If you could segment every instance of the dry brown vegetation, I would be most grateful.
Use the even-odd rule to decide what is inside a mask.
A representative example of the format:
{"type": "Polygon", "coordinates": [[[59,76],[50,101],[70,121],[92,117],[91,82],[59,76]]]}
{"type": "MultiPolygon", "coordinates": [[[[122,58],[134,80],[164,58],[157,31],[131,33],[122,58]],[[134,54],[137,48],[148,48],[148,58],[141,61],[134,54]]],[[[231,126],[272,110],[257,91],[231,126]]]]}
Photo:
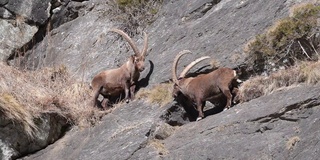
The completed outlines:
{"type": "Polygon", "coordinates": [[[209,63],[211,67],[211,69],[216,69],[220,67],[220,62],[219,61],[215,59],[211,59],[210,63],[209,63]]]}
{"type": "Polygon", "coordinates": [[[291,150],[295,147],[294,146],[298,145],[297,144],[300,140],[301,139],[297,136],[293,136],[295,137],[291,137],[290,140],[289,138],[286,144],[286,148],[287,150],[291,150]]]}
{"type": "Polygon", "coordinates": [[[163,106],[169,103],[173,100],[172,94],[173,84],[171,83],[163,83],[154,86],[150,89],[142,89],[139,91],[138,92],[136,96],[139,99],[148,99],[146,100],[150,103],[156,103],[161,105],[159,106],[163,106]]]}
{"type": "Polygon", "coordinates": [[[148,141],[148,145],[153,147],[153,148],[157,150],[160,155],[167,155],[169,152],[167,148],[165,146],[160,140],[157,139],[153,139],[148,141]]]}
{"type": "Polygon", "coordinates": [[[67,119],[70,124],[81,126],[89,126],[95,123],[96,121],[103,113],[95,108],[90,107],[89,103],[90,95],[88,95],[90,92],[88,84],[75,81],[68,73],[67,69],[62,66],[58,68],[45,68],[41,70],[33,71],[21,71],[1,63],[0,64],[1,69],[0,74],[0,111],[7,117],[18,124],[22,124],[27,134],[31,136],[38,130],[34,122],[35,118],[40,118],[41,113],[54,112],[59,114],[67,119]]]}
{"type": "Polygon", "coordinates": [[[304,61],[306,62],[301,62],[290,68],[285,70],[280,70],[271,74],[268,76],[257,76],[249,78],[249,79],[241,84],[239,91],[241,101],[247,101],[261,96],[270,94],[282,88],[300,84],[300,83],[314,85],[320,83],[320,61],[314,62],[310,62],[304,61]]]}

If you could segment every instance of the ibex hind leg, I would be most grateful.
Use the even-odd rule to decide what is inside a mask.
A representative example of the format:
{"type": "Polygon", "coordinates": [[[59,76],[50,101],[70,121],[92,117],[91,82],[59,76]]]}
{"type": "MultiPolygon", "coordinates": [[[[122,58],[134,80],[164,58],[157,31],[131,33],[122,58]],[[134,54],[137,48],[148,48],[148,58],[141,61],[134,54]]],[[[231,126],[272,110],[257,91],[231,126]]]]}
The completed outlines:
{"type": "Polygon", "coordinates": [[[235,87],[232,89],[232,102],[234,105],[238,103],[240,100],[239,93],[239,89],[235,87]]]}
{"type": "Polygon", "coordinates": [[[224,110],[228,110],[230,108],[232,99],[232,95],[229,89],[230,88],[225,88],[221,89],[223,93],[226,97],[227,100],[226,105],[224,108],[224,110]]]}
{"type": "Polygon", "coordinates": [[[98,98],[100,94],[100,92],[102,88],[101,86],[100,88],[96,89],[93,90],[92,105],[94,107],[100,107],[100,100],[99,102],[98,98]]]}

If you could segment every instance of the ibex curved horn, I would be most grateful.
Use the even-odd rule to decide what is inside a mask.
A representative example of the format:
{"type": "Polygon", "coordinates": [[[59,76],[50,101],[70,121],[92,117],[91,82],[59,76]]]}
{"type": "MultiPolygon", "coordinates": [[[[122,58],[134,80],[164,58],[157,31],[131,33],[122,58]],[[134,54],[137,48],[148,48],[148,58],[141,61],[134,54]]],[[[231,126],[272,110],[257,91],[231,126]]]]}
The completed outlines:
{"type": "Polygon", "coordinates": [[[188,71],[194,66],[200,62],[206,59],[207,59],[211,58],[208,56],[205,56],[201,57],[192,62],[187,66],[185,68],[181,73],[179,76],[179,78],[184,78],[188,71]]]}
{"type": "Polygon", "coordinates": [[[148,47],[148,37],[147,33],[143,32],[144,34],[144,44],[143,49],[141,53],[141,56],[144,58],[146,55],[148,47]]]}
{"type": "Polygon", "coordinates": [[[113,28],[109,30],[117,33],[123,36],[124,40],[125,38],[129,44],[132,48],[135,54],[133,55],[137,56],[141,56],[139,49],[137,47],[134,42],[126,33],[121,30],[114,28],[113,28]]]}
{"type": "Polygon", "coordinates": [[[188,50],[184,50],[180,52],[179,53],[176,57],[175,57],[172,68],[172,79],[175,84],[176,84],[178,83],[178,79],[176,74],[177,68],[177,63],[181,57],[185,54],[189,54],[192,53],[192,52],[188,50]]]}

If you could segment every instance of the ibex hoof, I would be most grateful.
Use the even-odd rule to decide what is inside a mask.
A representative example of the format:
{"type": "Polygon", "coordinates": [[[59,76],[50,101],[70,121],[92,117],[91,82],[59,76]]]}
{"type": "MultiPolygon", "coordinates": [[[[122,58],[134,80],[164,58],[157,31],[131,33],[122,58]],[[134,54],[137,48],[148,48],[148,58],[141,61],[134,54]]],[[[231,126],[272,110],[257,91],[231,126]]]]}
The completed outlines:
{"type": "Polygon", "coordinates": [[[230,108],[224,108],[223,111],[225,111],[229,109],[230,108]]]}
{"type": "Polygon", "coordinates": [[[202,119],[202,117],[199,117],[195,120],[198,121],[202,119]]]}
{"type": "Polygon", "coordinates": [[[242,83],[243,81],[239,79],[235,80],[239,83],[242,83]]]}
{"type": "Polygon", "coordinates": [[[124,102],[129,103],[129,99],[128,99],[124,102]]]}

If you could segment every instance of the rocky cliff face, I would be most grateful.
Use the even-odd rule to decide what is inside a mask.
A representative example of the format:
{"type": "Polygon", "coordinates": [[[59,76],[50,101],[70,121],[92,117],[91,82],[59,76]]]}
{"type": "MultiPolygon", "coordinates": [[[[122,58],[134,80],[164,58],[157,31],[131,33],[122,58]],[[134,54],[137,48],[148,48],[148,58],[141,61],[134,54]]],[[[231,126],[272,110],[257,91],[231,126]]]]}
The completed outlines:
{"type": "MultiPolygon", "coordinates": [[[[319,152],[319,87],[309,86],[299,86],[291,89],[287,89],[244,103],[237,105],[225,112],[218,112],[211,108],[206,108],[206,118],[198,122],[191,122],[183,109],[173,102],[164,107],[139,100],[119,106],[103,118],[101,122],[92,128],[74,128],[68,132],[60,139],[42,150],[43,146],[36,148],[30,152],[40,151],[27,156],[25,151],[15,149],[15,141],[5,140],[1,137],[0,146],[3,159],[11,159],[3,156],[8,151],[19,152],[10,158],[22,155],[21,159],[317,159],[319,152]]],[[[5,39],[0,45],[0,58],[10,63],[34,69],[39,67],[63,64],[70,68],[75,75],[88,81],[98,72],[107,68],[113,68],[123,63],[125,58],[132,53],[124,41],[118,40],[116,35],[108,32],[111,27],[123,27],[105,13],[111,6],[103,0],[77,1],[41,1],[25,2],[17,1],[0,1],[0,24],[1,35],[5,39]],[[14,57],[19,54],[24,55],[23,59],[14,57]],[[25,31],[23,35],[19,35],[21,28],[25,31]],[[49,26],[50,33],[45,33],[49,26]],[[21,47],[27,49],[23,53],[21,47]]],[[[149,86],[167,81],[171,78],[170,67],[174,56],[180,51],[186,49],[190,50],[195,53],[188,56],[188,60],[182,60],[180,66],[184,66],[196,57],[208,55],[219,61],[221,65],[234,68],[246,63],[242,48],[251,38],[260,33],[280,18],[288,16],[290,6],[303,2],[288,0],[268,1],[258,0],[254,1],[208,0],[189,1],[183,0],[165,0],[154,21],[145,28],[138,28],[134,38],[137,42],[138,46],[142,45],[142,29],[149,34],[149,54],[147,58],[150,62],[142,76],[152,73],[149,80],[149,86]]],[[[54,141],[46,140],[46,145],[54,141]]],[[[0,125],[4,128],[11,125],[0,125]]]]}
{"type": "MultiPolygon", "coordinates": [[[[275,21],[283,17],[288,16],[289,7],[298,2],[288,1],[279,1],[270,3],[258,1],[254,2],[248,1],[241,1],[237,2],[229,1],[217,1],[204,0],[196,2],[172,1],[164,1],[162,7],[157,15],[157,19],[143,30],[149,34],[149,54],[147,58],[153,62],[156,67],[154,73],[150,79],[150,83],[158,83],[166,81],[171,78],[167,71],[170,70],[170,65],[174,56],[180,51],[184,49],[190,50],[195,53],[188,58],[192,59],[204,55],[208,55],[214,58],[221,63],[221,66],[236,67],[244,63],[243,47],[247,42],[258,34],[262,32],[275,21]]],[[[77,74],[86,76],[84,78],[89,81],[94,75],[107,67],[113,68],[122,64],[128,55],[132,54],[132,51],[126,47],[126,42],[117,40],[117,45],[114,44],[115,34],[108,32],[109,27],[117,27],[122,28],[121,24],[111,21],[104,11],[110,6],[98,1],[88,2],[88,4],[95,6],[90,11],[70,22],[66,23],[55,29],[40,43],[31,51],[27,53],[29,62],[28,67],[42,65],[44,60],[46,65],[51,65],[66,64],[77,74]]],[[[134,38],[138,46],[142,47],[142,33],[140,32],[134,38]]],[[[189,62],[182,61],[181,66],[189,62]]]]}
{"type": "Polygon", "coordinates": [[[101,123],[94,128],[86,129],[78,129],[67,133],[62,139],[42,150],[32,155],[22,158],[26,160],[31,159],[123,159],[316,159],[319,155],[319,129],[320,125],[319,121],[320,107],[319,95],[320,87],[308,87],[303,86],[292,89],[284,90],[268,96],[262,97],[240,105],[237,105],[227,111],[212,115],[208,114],[211,110],[207,110],[207,117],[199,122],[191,122],[179,126],[169,125],[167,122],[175,120],[180,121],[174,115],[181,115],[181,112],[175,112],[169,107],[161,107],[137,101],[128,105],[123,105],[104,117],[101,123]],[[165,114],[171,114],[170,119],[161,119],[165,114]]]}

